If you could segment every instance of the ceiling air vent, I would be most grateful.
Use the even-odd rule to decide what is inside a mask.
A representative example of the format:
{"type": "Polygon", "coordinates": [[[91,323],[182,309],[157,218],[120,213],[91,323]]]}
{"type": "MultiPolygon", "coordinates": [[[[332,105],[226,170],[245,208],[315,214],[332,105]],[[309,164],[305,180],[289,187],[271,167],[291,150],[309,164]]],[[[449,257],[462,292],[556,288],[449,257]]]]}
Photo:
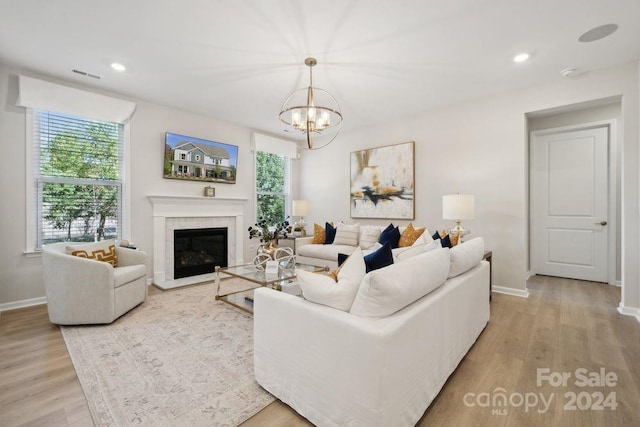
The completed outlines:
{"type": "Polygon", "coordinates": [[[72,69],[72,72],[83,76],[92,78],[97,79],[101,79],[101,76],[93,74],[80,70],[76,69],[72,69]]]}

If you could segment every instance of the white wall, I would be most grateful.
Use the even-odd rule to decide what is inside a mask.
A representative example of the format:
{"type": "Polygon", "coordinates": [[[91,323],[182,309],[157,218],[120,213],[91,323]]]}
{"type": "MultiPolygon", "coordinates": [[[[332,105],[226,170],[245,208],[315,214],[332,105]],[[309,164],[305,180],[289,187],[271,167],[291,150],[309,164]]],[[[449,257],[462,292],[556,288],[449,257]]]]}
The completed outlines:
{"type": "MultiPolygon", "coordinates": [[[[409,141],[416,141],[416,220],[416,225],[426,225],[431,230],[452,226],[441,218],[441,195],[456,192],[475,194],[477,219],[463,222],[472,232],[472,236],[484,236],[488,248],[493,250],[494,285],[516,293],[524,293],[526,288],[527,252],[527,193],[526,184],[528,135],[526,113],[621,95],[623,124],[619,130],[624,134],[622,182],[622,216],[625,226],[623,233],[623,302],[633,307],[640,307],[638,287],[638,162],[639,83],[637,62],[585,74],[574,79],[557,79],[546,84],[451,105],[393,122],[383,121],[379,126],[342,133],[332,144],[320,150],[303,153],[301,165],[302,175],[301,196],[312,201],[312,212],[308,221],[349,220],[349,152],[357,150],[409,141]]],[[[385,223],[389,221],[354,220],[352,222],[385,223]]],[[[376,99],[374,90],[371,102],[385,102],[376,99]]],[[[409,221],[393,221],[404,224],[409,221]]]]}
{"type": "MultiPolygon", "coordinates": [[[[151,206],[146,195],[202,195],[205,184],[163,179],[163,163],[164,135],[167,131],[221,142],[239,146],[237,184],[215,184],[217,197],[239,197],[248,199],[244,214],[246,228],[254,221],[255,209],[253,200],[254,190],[253,155],[250,150],[250,138],[252,130],[215,119],[153,104],[142,100],[127,98],[103,91],[99,93],[134,101],[138,104],[130,125],[131,162],[129,181],[131,185],[131,213],[130,236],[126,236],[149,254],[148,270],[151,276],[153,255],[151,206]]],[[[28,257],[24,255],[26,222],[25,205],[25,108],[15,107],[17,96],[17,74],[23,74],[77,87],[82,87],[76,84],[50,79],[0,64],[0,98],[2,105],[0,112],[0,155],[5,166],[0,169],[0,235],[4,237],[0,249],[0,307],[10,307],[14,302],[43,297],[44,291],[40,256],[28,257]]],[[[250,247],[256,241],[248,241],[248,235],[244,245],[244,256],[248,261],[252,255],[250,247]]]]}

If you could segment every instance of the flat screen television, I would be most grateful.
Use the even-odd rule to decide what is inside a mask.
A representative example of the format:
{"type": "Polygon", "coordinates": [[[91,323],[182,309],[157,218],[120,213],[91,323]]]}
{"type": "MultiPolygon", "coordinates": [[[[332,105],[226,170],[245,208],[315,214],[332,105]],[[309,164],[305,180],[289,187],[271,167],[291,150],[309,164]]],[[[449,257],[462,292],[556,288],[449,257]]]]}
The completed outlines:
{"type": "Polygon", "coordinates": [[[164,171],[164,178],[233,184],[236,183],[238,155],[238,146],[167,132],[165,136],[164,171]]]}

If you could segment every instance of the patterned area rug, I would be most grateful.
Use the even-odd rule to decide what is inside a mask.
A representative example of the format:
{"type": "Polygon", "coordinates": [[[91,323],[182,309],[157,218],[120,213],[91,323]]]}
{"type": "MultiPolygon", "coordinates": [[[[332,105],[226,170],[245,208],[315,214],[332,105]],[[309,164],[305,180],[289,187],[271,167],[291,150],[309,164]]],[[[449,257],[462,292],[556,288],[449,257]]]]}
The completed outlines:
{"type": "MultiPolygon", "coordinates": [[[[213,298],[215,289],[213,284],[182,288],[150,296],[144,303],[109,325],[68,327],[61,327],[64,339],[89,405],[95,424],[99,426],[161,425],[166,426],[236,426],[276,400],[255,382],[253,366],[253,317],[213,298]]],[[[237,278],[223,281],[222,293],[242,285],[237,278]]]]}

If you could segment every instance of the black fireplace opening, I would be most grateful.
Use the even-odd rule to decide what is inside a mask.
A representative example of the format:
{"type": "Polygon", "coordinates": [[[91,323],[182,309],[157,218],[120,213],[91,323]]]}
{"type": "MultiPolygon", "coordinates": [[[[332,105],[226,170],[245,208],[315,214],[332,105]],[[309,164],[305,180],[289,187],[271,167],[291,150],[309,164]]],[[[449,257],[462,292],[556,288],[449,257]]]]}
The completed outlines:
{"type": "Polygon", "coordinates": [[[216,266],[227,267],[227,242],[227,228],[201,228],[197,229],[188,229],[174,230],[174,279],[187,277],[214,272],[216,266]]]}

